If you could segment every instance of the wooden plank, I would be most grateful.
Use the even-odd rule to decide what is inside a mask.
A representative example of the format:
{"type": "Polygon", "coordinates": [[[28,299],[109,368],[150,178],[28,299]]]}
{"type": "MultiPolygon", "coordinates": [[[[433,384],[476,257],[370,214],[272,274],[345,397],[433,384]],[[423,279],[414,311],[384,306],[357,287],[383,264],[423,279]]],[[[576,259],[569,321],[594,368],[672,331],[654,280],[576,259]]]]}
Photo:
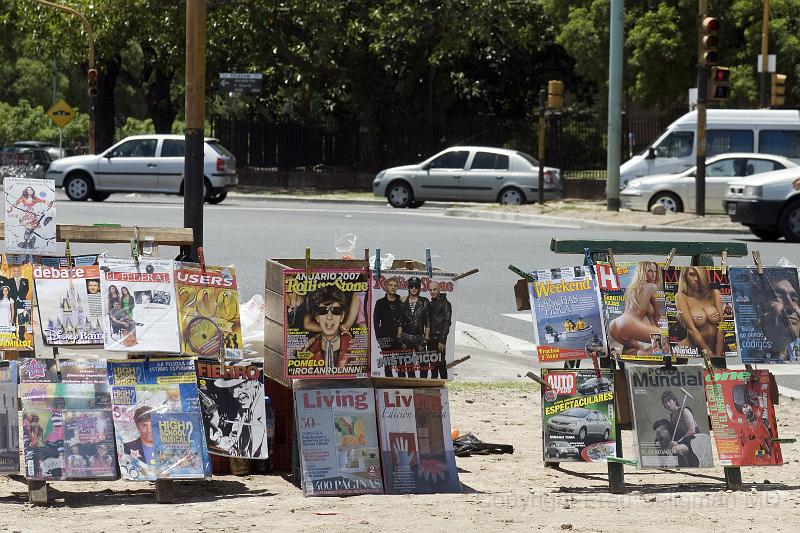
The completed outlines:
{"type": "Polygon", "coordinates": [[[285,313],[285,308],[282,294],[276,292],[267,287],[265,290],[264,298],[265,302],[265,309],[264,313],[266,318],[275,322],[282,324],[284,323],[285,313]]]}
{"type": "Polygon", "coordinates": [[[286,379],[284,375],[285,371],[285,363],[282,353],[275,352],[269,348],[265,346],[264,361],[264,372],[266,376],[275,381],[288,388],[292,387],[291,381],[286,379]]]}
{"type": "Polygon", "coordinates": [[[724,471],[727,490],[736,491],[740,491],[743,489],[743,485],[741,471],[740,467],[724,467],[724,471]]]}
{"type": "Polygon", "coordinates": [[[34,505],[48,505],[48,494],[46,481],[38,480],[27,480],[28,494],[28,502],[34,505]]]}
{"type": "Polygon", "coordinates": [[[613,250],[615,255],[662,255],[666,257],[673,247],[677,250],[675,255],[686,256],[698,256],[702,254],[721,255],[722,251],[727,250],[728,256],[735,257],[748,256],[747,243],[729,242],[677,242],[655,241],[628,241],[606,240],[567,240],[551,239],[550,250],[556,253],[578,254],[583,256],[585,247],[592,253],[607,253],[609,248],[613,250]]]}
{"type": "Polygon", "coordinates": [[[167,479],[156,479],[156,499],[158,503],[174,503],[175,499],[175,485],[173,480],[167,479]]]}
{"type": "Polygon", "coordinates": [[[276,322],[265,317],[264,332],[264,345],[273,351],[284,356],[284,325],[276,322]]]}
{"type": "Polygon", "coordinates": [[[524,279],[518,279],[514,286],[514,293],[516,305],[518,311],[530,310],[530,300],[527,281],[524,279]]]}
{"type": "MultiPolygon", "coordinates": [[[[124,243],[135,237],[135,228],[128,226],[102,226],[57,224],[57,240],[62,241],[68,239],[74,243],[124,243]]],[[[193,244],[193,228],[153,227],[138,227],[140,241],[151,238],[161,245],[177,246],[193,244]]]]}

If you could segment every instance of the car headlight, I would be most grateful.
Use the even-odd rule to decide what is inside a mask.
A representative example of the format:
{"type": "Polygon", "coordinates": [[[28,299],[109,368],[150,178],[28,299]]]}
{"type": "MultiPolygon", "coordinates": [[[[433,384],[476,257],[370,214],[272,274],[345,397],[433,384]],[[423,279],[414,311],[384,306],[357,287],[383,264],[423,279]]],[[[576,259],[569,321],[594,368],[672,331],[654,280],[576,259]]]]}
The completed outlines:
{"type": "Polygon", "coordinates": [[[373,183],[376,184],[380,183],[385,174],[385,171],[380,171],[376,176],[373,183]]]}
{"type": "Polygon", "coordinates": [[[642,185],[642,183],[638,180],[633,180],[629,182],[625,188],[632,190],[640,189],[642,185]]]}
{"type": "Polygon", "coordinates": [[[762,186],[747,185],[744,189],[744,196],[751,198],[760,199],[762,196],[763,190],[762,186]]]}

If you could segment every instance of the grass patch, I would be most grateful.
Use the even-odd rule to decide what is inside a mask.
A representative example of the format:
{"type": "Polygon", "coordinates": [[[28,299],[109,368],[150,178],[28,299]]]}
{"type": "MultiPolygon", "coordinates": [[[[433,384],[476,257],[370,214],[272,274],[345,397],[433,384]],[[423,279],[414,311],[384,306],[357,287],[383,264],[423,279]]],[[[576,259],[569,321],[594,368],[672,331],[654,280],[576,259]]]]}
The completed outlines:
{"type": "Polygon", "coordinates": [[[540,387],[539,385],[531,381],[530,383],[522,382],[469,382],[453,381],[446,384],[447,389],[454,392],[484,391],[487,390],[509,391],[532,392],[538,392],[540,387]]]}

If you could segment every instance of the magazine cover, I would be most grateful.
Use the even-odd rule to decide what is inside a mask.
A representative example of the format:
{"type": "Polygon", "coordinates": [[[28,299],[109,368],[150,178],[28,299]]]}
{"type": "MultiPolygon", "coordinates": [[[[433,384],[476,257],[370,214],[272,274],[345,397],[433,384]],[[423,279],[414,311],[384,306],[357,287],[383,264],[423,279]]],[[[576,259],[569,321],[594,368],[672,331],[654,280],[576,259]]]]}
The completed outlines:
{"type": "Polygon", "coordinates": [[[198,359],[196,363],[197,383],[205,430],[205,436],[209,452],[216,455],[254,459],[264,459],[268,457],[265,397],[263,378],[263,364],[259,362],[245,362],[221,365],[218,359],[198,359]]]}
{"type": "Polygon", "coordinates": [[[664,302],[663,284],[660,267],[655,261],[616,263],[616,276],[609,263],[595,263],[595,269],[597,282],[600,289],[603,305],[609,349],[612,356],[623,361],[663,361],[665,355],[669,355],[667,320],[664,302]]]}
{"type": "Polygon", "coordinates": [[[0,350],[29,351],[34,350],[33,317],[32,308],[33,290],[32,271],[34,266],[26,261],[30,256],[5,255],[0,269],[0,350]]]}
{"type": "Polygon", "coordinates": [[[451,299],[455,290],[454,274],[434,271],[431,277],[425,272],[398,271],[381,271],[381,276],[372,278],[372,321],[373,325],[371,371],[373,377],[392,377],[449,379],[447,367],[454,359],[455,322],[453,318],[451,299]]]}
{"type": "Polygon", "coordinates": [[[755,267],[730,267],[729,272],[733,297],[733,304],[737,341],[742,363],[800,363],[800,314],[798,272],[796,267],[763,267],[763,275],[759,275],[755,267]]]}
{"type": "Polygon", "coordinates": [[[774,440],[779,438],[773,401],[770,392],[770,374],[768,370],[728,370],[720,369],[714,371],[713,375],[706,371],[704,375],[707,400],[719,461],[724,466],[751,466],[782,465],[783,461],[780,444],[774,440]]]}
{"type": "Polygon", "coordinates": [[[36,265],[32,268],[43,338],[46,345],[68,346],[89,345],[103,346],[103,331],[101,323],[102,311],[102,299],[100,285],[100,271],[98,266],[85,266],[69,268],[58,268],[36,265]]]}
{"type": "Polygon", "coordinates": [[[56,255],[56,230],[55,181],[46,179],[12,178],[4,178],[3,184],[5,195],[5,252],[37,255],[56,255]]]}
{"type": "Polygon", "coordinates": [[[735,357],[738,353],[735,333],[734,316],[729,278],[722,267],[700,266],[686,266],[684,267],[671,267],[663,271],[670,349],[673,356],[680,357],[702,357],[702,351],[706,350],[710,357],[735,357]]]}
{"type": "Polygon", "coordinates": [[[448,395],[446,388],[419,388],[415,389],[376,389],[380,444],[385,490],[386,494],[457,493],[461,491],[452,443],[448,395]]]}
{"type": "Polygon", "coordinates": [[[17,407],[18,389],[18,370],[17,361],[0,361],[0,398],[1,402],[0,407],[0,474],[18,474],[20,469],[19,430],[19,420],[17,407]]]}
{"type": "Polygon", "coordinates": [[[68,257],[66,256],[44,256],[40,257],[40,264],[47,267],[58,268],[90,266],[94,266],[98,265],[98,254],[91,254],[89,255],[72,255],[68,257]]]}
{"type": "Polygon", "coordinates": [[[157,479],[192,479],[210,477],[211,470],[202,423],[194,360],[190,357],[140,360],[108,360],[109,380],[112,386],[113,418],[116,440],[116,450],[122,477],[127,480],[150,481],[157,479]]]}
{"type": "Polygon", "coordinates": [[[577,359],[589,357],[589,350],[605,352],[606,336],[602,313],[600,294],[589,267],[578,266],[534,271],[529,274],[536,280],[528,284],[535,336],[539,361],[544,362],[577,359]]]}
{"type": "Polygon", "coordinates": [[[364,378],[369,376],[370,329],[369,324],[369,271],[359,270],[313,269],[308,276],[304,270],[286,269],[283,273],[285,315],[284,319],[285,375],[287,379],[309,379],[364,378]]]}
{"type": "Polygon", "coordinates": [[[180,329],[182,354],[211,357],[217,357],[222,351],[226,359],[240,359],[243,357],[238,292],[234,267],[220,267],[206,266],[204,272],[199,265],[188,263],[176,263],[175,278],[180,329]]]}
{"type": "Polygon", "coordinates": [[[302,477],[302,488],[305,496],[340,496],[362,494],[383,494],[383,486],[375,410],[374,390],[370,388],[295,389],[294,394],[295,413],[302,477]]]}
{"type": "Polygon", "coordinates": [[[110,258],[102,257],[100,263],[103,310],[104,347],[107,350],[129,352],[180,352],[181,348],[173,279],[173,264],[172,260],[140,259],[137,265],[132,258],[110,258]]]}
{"type": "Polygon", "coordinates": [[[542,420],[544,461],[549,462],[605,462],[606,457],[616,456],[613,374],[609,371],[604,371],[599,378],[593,369],[575,369],[571,370],[541,369],[541,376],[551,387],[542,390],[542,420]]]}
{"type": "Polygon", "coordinates": [[[699,365],[690,365],[663,367],[626,364],[626,371],[633,414],[634,428],[637,438],[638,467],[643,468],[676,468],[713,467],[713,454],[709,428],[703,380],[703,367],[699,365]]]}
{"type": "Polygon", "coordinates": [[[28,479],[50,480],[109,479],[117,477],[118,472],[114,451],[114,434],[111,407],[111,396],[105,360],[63,360],[59,362],[69,369],[59,376],[56,365],[37,359],[23,359],[20,363],[20,383],[19,387],[22,409],[25,474],[28,479]]]}

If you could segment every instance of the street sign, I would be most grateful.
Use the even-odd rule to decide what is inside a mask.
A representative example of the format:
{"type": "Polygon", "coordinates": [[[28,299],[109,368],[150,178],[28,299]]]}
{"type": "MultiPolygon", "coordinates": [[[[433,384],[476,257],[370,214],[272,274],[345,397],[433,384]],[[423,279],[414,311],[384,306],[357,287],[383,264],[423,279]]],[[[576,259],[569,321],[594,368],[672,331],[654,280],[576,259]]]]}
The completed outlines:
{"type": "MultiPolygon", "coordinates": [[[[768,72],[772,73],[776,72],[776,54],[767,54],[768,62],[768,72]]],[[[763,72],[762,63],[762,55],[758,53],[757,68],[757,72],[759,73],[763,72]]]]}
{"type": "Polygon", "coordinates": [[[262,73],[219,73],[220,83],[220,91],[224,93],[260,93],[262,85],[262,73]]]}
{"type": "Polygon", "coordinates": [[[65,100],[61,99],[48,109],[46,113],[59,128],[63,128],[67,125],[74,119],[76,114],[74,110],[65,100]]]}

